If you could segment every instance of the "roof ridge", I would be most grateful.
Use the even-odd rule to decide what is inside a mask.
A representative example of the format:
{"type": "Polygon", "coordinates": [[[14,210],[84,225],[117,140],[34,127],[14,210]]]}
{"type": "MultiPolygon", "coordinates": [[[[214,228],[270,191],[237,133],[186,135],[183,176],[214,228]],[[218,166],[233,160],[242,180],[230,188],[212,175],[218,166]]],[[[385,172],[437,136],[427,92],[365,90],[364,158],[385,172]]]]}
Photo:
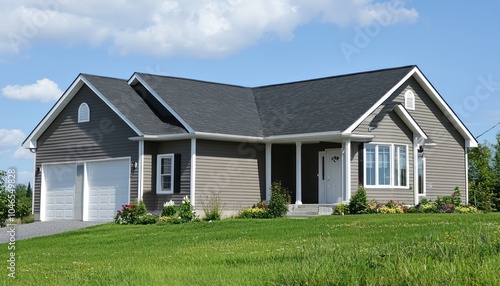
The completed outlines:
{"type": "Polygon", "coordinates": [[[322,80],[352,76],[360,75],[365,74],[375,73],[401,69],[419,67],[416,65],[408,65],[406,66],[394,67],[390,68],[386,68],[374,70],[358,72],[337,75],[333,76],[329,76],[317,78],[308,79],[282,83],[273,84],[254,87],[251,89],[269,88],[267,87],[281,86],[285,85],[301,83],[318,81],[322,80]]]}
{"type": "Polygon", "coordinates": [[[127,80],[122,78],[108,76],[104,76],[91,74],[83,73],[78,74],[81,76],[99,77],[98,78],[108,79],[121,80],[127,82],[127,80]]]}
{"type": "Polygon", "coordinates": [[[210,84],[226,86],[242,88],[247,89],[251,89],[251,87],[241,85],[224,83],[212,81],[196,79],[181,77],[165,75],[160,75],[148,73],[136,72],[135,74],[151,76],[156,77],[167,78],[195,82],[210,84]]]}

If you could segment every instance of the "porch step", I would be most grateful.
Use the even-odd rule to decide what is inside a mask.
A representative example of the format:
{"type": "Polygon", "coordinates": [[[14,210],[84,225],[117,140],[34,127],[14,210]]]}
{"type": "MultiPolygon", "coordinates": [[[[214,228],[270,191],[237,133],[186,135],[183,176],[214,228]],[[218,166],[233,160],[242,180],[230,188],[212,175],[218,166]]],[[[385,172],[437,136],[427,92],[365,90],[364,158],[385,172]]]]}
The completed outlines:
{"type": "Polygon", "coordinates": [[[329,205],[307,204],[300,204],[302,205],[291,204],[290,206],[289,204],[289,209],[287,215],[287,217],[306,217],[324,215],[331,215],[333,211],[333,205],[329,205]]]}

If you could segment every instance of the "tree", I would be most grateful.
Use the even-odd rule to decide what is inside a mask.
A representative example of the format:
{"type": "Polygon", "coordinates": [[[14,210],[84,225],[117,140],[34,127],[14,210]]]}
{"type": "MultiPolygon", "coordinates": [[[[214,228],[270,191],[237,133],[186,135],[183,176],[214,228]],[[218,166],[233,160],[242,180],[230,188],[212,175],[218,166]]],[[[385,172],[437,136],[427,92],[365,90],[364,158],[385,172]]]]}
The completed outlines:
{"type": "Polygon", "coordinates": [[[492,201],[497,211],[500,211],[500,131],[496,136],[496,143],[493,147],[493,151],[494,151],[492,163],[493,164],[494,180],[494,184],[492,201]]]}
{"type": "Polygon", "coordinates": [[[28,182],[26,196],[31,198],[33,194],[30,182],[28,182]]]}
{"type": "Polygon", "coordinates": [[[494,186],[495,188],[494,170],[491,163],[492,153],[490,146],[487,142],[479,144],[477,148],[468,149],[469,167],[469,201],[473,203],[479,209],[488,212],[494,210],[494,206],[492,201],[494,186]]]}

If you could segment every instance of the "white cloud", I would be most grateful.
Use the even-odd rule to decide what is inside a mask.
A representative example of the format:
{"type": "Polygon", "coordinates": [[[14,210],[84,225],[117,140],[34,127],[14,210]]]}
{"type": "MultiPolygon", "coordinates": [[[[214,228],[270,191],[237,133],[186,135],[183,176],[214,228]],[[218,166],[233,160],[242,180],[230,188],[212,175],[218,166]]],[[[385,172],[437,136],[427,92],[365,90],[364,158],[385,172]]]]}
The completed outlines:
{"type": "Polygon", "coordinates": [[[38,100],[42,102],[48,102],[57,100],[62,94],[62,92],[59,88],[57,84],[49,79],[45,78],[44,79],[38,80],[34,84],[21,86],[19,85],[9,85],[1,89],[4,96],[12,99],[21,100],[38,100]]]}
{"type": "Polygon", "coordinates": [[[0,129],[0,157],[10,157],[16,159],[33,159],[34,157],[32,153],[27,149],[20,146],[26,137],[25,133],[18,129],[14,129],[10,130],[6,129],[0,129]]]}
{"type": "Polygon", "coordinates": [[[33,153],[30,152],[29,149],[26,149],[22,147],[18,147],[16,151],[14,153],[12,157],[16,159],[33,159],[34,157],[33,153]]]}
{"type": "Polygon", "coordinates": [[[416,21],[419,13],[414,9],[406,8],[402,0],[375,1],[371,0],[260,0],[245,1],[241,0],[193,0],[133,1],[121,0],[105,1],[95,0],[79,1],[57,0],[44,1],[26,0],[4,2],[0,16],[3,23],[0,27],[0,35],[7,35],[0,40],[0,54],[13,54],[27,48],[36,41],[57,41],[68,45],[85,44],[96,46],[106,45],[112,53],[123,54],[146,54],[160,56],[181,55],[199,57],[222,57],[236,52],[255,43],[263,37],[270,36],[286,40],[292,39],[294,31],[299,25],[318,20],[341,26],[355,25],[363,26],[390,15],[390,24],[416,21]]]}
{"type": "Polygon", "coordinates": [[[26,137],[25,133],[22,130],[16,129],[9,130],[5,129],[0,129],[0,145],[1,147],[10,146],[20,146],[26,137]]]}

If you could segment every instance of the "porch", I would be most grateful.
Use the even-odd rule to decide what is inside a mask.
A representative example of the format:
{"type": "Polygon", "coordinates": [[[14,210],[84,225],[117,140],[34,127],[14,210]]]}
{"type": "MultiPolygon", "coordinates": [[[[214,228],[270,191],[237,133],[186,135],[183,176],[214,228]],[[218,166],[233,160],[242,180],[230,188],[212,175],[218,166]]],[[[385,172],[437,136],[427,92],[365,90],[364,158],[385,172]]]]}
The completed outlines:
{"type": "Polygon", "coordinates": [[[325,212],[331,213],[334,204],[345,203],[349,201],[353,185],[357,189],[358,179],[358,152],[359,142],[351,142],[349,138],[337,142],[303,142],[271,144],[266,144],[266,201],[271,197],[269,191],[272,182],[279,181],[289,190],[291,198],[291,212],[300,214],[311,213],[318,215],[325,212]],[[308,205],[303,207],[300,205],[308,205]]]}

